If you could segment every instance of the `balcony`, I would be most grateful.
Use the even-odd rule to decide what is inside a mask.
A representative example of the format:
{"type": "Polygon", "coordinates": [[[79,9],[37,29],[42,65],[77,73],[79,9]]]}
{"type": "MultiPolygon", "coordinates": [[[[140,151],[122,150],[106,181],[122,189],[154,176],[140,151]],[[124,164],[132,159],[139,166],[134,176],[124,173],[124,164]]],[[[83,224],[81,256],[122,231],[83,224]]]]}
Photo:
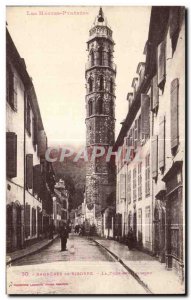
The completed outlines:
{"type": "Polygon", "coordinates": [[[115,73],[117,72],[117,68],[116,64],[112,62],[108,65],[109,64],[104,63],[101,65],[97,63],[93,64],[89,61],[88,61],[85,66],[85,71],[89,70],[95,67],[104,68],[108,68],[112,69],[115,73]]]}

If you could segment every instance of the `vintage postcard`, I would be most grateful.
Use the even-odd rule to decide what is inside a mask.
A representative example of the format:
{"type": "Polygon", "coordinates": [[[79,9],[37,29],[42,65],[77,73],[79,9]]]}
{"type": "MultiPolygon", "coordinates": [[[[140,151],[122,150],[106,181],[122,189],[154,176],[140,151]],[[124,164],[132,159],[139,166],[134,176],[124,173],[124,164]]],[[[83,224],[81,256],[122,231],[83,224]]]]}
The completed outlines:
{"type": "Polygon", "coordinates": [[[185,294],[185,248],[185,81],[185,54],[186,8],[181,6],[33,6],[6,6],[6,254],[6,280],[7,294],[119,295],[172,294],[185,294]]]}

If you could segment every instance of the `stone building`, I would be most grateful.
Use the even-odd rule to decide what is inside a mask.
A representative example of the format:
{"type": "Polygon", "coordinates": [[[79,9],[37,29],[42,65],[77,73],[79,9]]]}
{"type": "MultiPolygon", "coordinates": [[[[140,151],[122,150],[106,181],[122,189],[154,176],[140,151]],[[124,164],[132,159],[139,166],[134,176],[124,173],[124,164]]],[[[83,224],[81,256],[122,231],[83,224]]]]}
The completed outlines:
{"type": "Polygon", "coordinates": [[[54,184],[54,175],[52,170],[50,164],[45,162],[45,152],[47,148],[47,139],[42,120],[34,87],[31,79],[26,69],[25,60],[21,58],[7,29],[6,34],[6,127],[6,169],[7,181],[6,198],[7,204],[6,209],[7,215],[6,219],[7,225],[7,251],[10,252],[24,247],[32,243],[39,238],[43,236],[43,231],[45,227],[44,216],[50,220],[52,212],[52,187],[54,184]]]}
{"type": "MultiPolygon", "coordinates": [[[[86,144],[88,153],[90,156],[95,147],[101,146],[106,149],[114,144],[115,116],[115,85],[116,67],[113,61],[114,43],[112,36],[112,31],[108,25],[103,13],[102,8],[100,8],[98,16],[97,16],[93,25],[89,32],[89,38],[87,42],[88,58],[85,71],[86,85],[86,144]]],[[[86,168],[86,203],[89,210],[94,210],[97,229],[98,233],[101,233],[102,229],[102,216],[101,214],[106,207],[113,206],[113,198],[111,196],[115,189],[115,165],[111,162],[106,162],[105,157],[88,160],[86,168]]]]}
{"type": "Polygon", "coordinates": [[[68,201],[69,197],[69,192],[66,188],[66,186],[64,180],[60,179],[56,184],[54,188],[55,199],[54,200],[54,207],[53,211],[54,219],[53,217],[55,228],[58,229],[59,229],[60,223],[61,220],[67,224],[69,217],[69,213],[68,209],[69,205],[68,201]]]}
{"type": "Polygon", "coordinates": [[[115,151],[121,145],[123,149],[131,148],[129,160],[124,160],[126,151],[122,151],[121,159],[117,162],[117,193],[116,210],[118,217],[118,236],[122,238],[132,227],[137,246],[141,249],[153,253],[169,269],[175,269],[182,281],[184,277],[185,222],[184,173],[185,125],[185,14],[183,7],[153,7],[151,13],[148,37],[144,50],[145,58],[145,63],[139,63],[137,69],[137,77],[133,79],[132,90],[127,96],[129,110],[123,124],[115,145],[115,151]]]}

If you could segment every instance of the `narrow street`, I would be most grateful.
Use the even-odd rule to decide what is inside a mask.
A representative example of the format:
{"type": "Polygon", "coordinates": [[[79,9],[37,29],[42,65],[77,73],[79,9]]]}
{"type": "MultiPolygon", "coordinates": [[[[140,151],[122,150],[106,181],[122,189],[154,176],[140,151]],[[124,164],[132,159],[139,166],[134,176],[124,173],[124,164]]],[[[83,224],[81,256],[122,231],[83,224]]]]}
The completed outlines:
{"type": "Polygon", "coordinates": [[[58,239],[50,246],[38,253],[19,260],[11,265],[7,271],[7,283],[10,295],[12,288],[16,294],[22,293],[27,294],[33,293],[68,294],[112,294],[146,294],[145,290],[127,271],[120,263],[116,261],[104,250],[94,242],[86,238],[72,235],[68,240],[67,251],[63,252],[60,251],[60,240],[58,239]]]}

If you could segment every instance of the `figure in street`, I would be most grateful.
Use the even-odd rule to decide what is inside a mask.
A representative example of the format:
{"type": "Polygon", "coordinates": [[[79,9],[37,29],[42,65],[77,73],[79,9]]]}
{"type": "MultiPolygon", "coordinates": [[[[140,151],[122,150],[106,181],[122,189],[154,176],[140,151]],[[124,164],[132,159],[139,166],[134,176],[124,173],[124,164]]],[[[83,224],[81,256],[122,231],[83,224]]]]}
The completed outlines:
{"type": "Polygon", "coordinates": [[[60,228],[60,232],[61,244],[61,251],[65,251],[67,250],[66,247],[68,236],[68,232],[67,227],[65,223],[63,223],[60,228]]]}
{"type": "Polygon", "coordinates": [[[130,229],[127,236],[127,241],[129,250],[131,250],[134,246],[134,240],[133,231],[131,227],[130,229]]]}

